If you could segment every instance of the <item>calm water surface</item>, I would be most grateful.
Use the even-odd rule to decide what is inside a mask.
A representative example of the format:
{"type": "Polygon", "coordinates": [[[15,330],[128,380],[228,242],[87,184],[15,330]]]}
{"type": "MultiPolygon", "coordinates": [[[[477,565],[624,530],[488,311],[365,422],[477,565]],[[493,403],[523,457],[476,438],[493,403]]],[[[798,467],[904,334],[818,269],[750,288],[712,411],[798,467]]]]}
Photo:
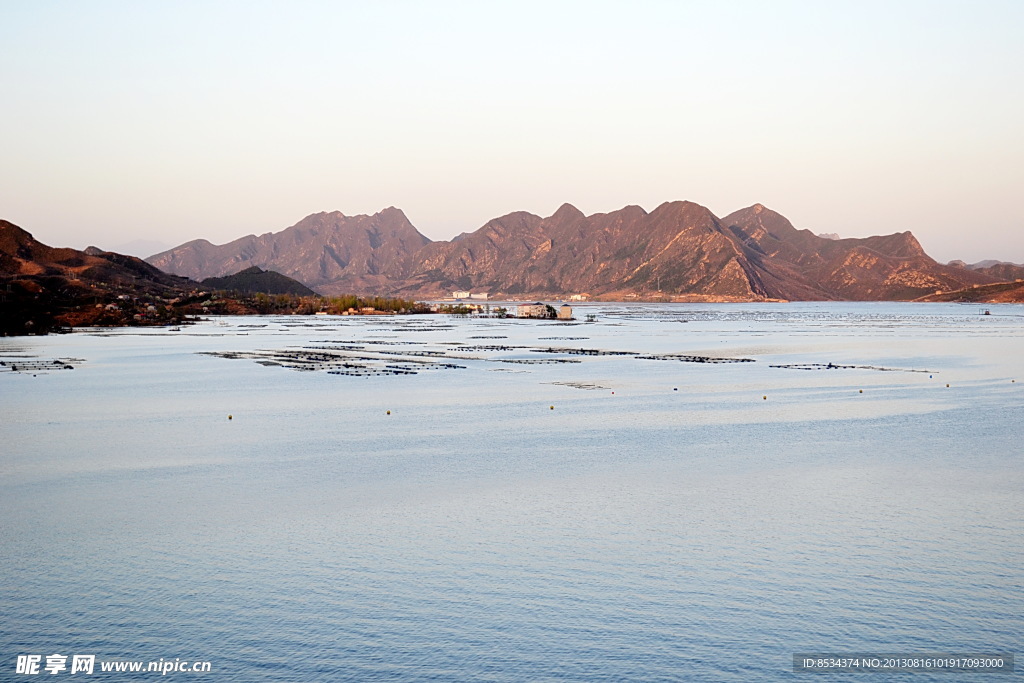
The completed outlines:
{"type": "MultiPolygon", "coordinates": [[[[169,679],[235,681],[492,681],[847,680],[848,675],[794,674],[793,652],[1016,652],[1024,634],[1024,428],[1024,306],[990,307],[894,304],[779,304],[771,305],[595,305],[577,308],[576,315],[597,314],[593,323],[412,317],[336,318],[224,318],[179,330],[86,330],[62,337],[0,339],[0,680],[34,680],[14,673],[17,654],[95,654],[98,660],[205,660],[213,665],[209,674],[169,673],[169,679]],[[25,371],[28,362],[69,358],[74,370],[25,371]]],[[[950,675],[902,674],[903,680],[953,680],[950,675]]],[[[147,678],[146,674],[100,674],[95,679],[147,678]]]]}

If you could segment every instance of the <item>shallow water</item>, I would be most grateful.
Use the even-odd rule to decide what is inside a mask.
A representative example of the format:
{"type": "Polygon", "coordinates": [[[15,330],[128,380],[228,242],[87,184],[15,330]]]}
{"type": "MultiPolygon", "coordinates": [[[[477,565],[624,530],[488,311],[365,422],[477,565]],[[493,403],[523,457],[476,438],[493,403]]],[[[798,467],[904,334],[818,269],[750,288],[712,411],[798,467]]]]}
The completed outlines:
{"type": "MultiPolygon", "coordinates": [[[[1013,652],[1024,633],[1024,466],[1021,447],[1024,418],[1024,306],[989,307],[931,304],[593,305],[575,310],[598,315],[594,323],[411,317],[337,318],[313,317],[225,318],[178,330],[100,330],[43,338],[0,339],[0,520],[0,680],[29,680],[14,674],[18,654],[95,654],[98,660],[205,660],[218,680],[336,681],[341,680],[759,680],[807,677],[791,672],[794,652],[1013,652]],[[67,358],[74,370],[9,371],[13,363],[67,358]]],[[[950,680],[946,674],[902,674],[908,680],[950,680]]]]}

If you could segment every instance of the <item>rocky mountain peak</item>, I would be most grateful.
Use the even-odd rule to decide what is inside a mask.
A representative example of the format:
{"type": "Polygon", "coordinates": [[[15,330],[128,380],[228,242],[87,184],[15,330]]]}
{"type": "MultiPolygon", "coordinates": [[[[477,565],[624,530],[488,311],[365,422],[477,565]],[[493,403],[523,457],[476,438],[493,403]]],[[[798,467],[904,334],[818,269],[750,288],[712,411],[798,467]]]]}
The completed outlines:
{"type": "Polygon", "coordinates": [[[555,213],[550,216],[547,220],[558,223],[568,222],[587,218],[580,210],[570,203],[563,203],[555,213]]]}

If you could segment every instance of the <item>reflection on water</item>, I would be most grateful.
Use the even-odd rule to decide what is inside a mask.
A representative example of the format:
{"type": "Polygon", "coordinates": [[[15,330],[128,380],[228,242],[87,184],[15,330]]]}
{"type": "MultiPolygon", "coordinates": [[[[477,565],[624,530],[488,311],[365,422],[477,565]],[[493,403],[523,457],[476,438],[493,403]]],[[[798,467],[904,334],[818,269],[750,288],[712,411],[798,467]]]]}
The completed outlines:
{"type": "Polygon", "coordinates": [[[1021,442],[1024,306],[999,306],[987,317],[964,305],[779,304],[775,305],[592,305],[597,323],[420,318],[229,318],[177,330],[112,330],[0,341],[0,361],[37,361],[37,372],[0,371],[3,450],[0,456],[0,647],[7,655],[0,678],[13,677],[15,654],[94,653],[98,659],[209,659],[219,680],[752,680],[790,678],[793,652],[854,650],[887,652],[1012,651],[1024,633],[1021,442]],[[50,371],[41,363],[58,359],[75,369],[50,371]]]}

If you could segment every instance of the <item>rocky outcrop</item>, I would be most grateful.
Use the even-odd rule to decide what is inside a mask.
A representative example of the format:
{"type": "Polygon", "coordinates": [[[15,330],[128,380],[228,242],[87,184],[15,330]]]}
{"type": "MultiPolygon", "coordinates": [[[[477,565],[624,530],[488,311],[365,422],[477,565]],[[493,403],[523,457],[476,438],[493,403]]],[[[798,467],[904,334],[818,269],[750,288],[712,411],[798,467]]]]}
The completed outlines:
{"type": "Polygon", "coordinates": [[[140,308],[153,320],[170,321],[172,316],[163,312],[152,313],[147,305],[183,295],[195,283],[163,272],[138,258],[90,247],[84,251],[67,248],[54,248],[39,242],[28,232],[6,221],[0,220],[0,334],[39,334],[64,328],[71,324],[123,324],[125,316],[140,308]]]}

